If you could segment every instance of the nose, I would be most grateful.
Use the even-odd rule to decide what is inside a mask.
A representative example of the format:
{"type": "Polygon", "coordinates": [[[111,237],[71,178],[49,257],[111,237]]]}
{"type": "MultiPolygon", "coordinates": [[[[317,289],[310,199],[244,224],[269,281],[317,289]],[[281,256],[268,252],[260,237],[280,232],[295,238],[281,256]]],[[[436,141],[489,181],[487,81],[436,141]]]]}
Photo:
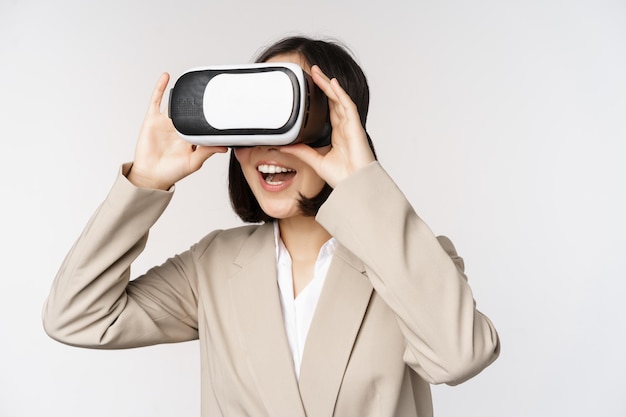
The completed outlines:
{"type": "Polygon", "coordinates": [[[255,147],[267,152],[275,151],[279,151],[279,146],[273,145],[257,145],[255,147]]]}

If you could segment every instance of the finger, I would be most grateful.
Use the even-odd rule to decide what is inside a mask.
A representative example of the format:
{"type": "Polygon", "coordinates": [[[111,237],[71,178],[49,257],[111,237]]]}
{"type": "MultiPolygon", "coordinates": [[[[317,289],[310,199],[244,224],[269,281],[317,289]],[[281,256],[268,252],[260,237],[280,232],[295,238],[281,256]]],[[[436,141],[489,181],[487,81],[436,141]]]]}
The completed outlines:
{"type": "Polygon", "coordinates": [[[332,125],[335,126],[338,121],[342,119],[345,111],[342,107],[340,99],[337,96],[331,85],[331,81],[316,65],[312,70],[312,76],[315,83],[326,96],[328,99],[328,104],[330,112],[330,120],[332,125]]]}
{"type": "Polygon", "coordinates": [[[216,153],[226,153],[229,148],[222,146],[206,146],[190,145],[191,149],[193,153],[192,157],[196,158],[205,159],[211,156],[216,153]]]}
{"type": "Polygon", "coordinates": [[[153,91],[151,98],[149,107],[148,112],[154,114],[160,114],[160,110],[163,96],[164,92],[169,81],[169,74],[166,72],[161,75],[153,91]]]}
{"type": "Polygon", "coordinates": [[[345,109],[350,110],[356,110],[356,106],[351,98],[345,91],[341,86],[336,78],[333,78],[330,82],[330,86],[338,100],[345,109]]]}
{"type": "Polygon", "coordinates": [[[202,155],[206,154],[211,155],[217,153],[226,153],[229,149],[228,147],[224,146],[196,146],[196,152],[197,152],[202,155]]]}
{"type": "Polygon", "coordinates": [[[318,76],[318,83],[316,83],[329,99],[329,107],[331,111],[331,121],[332,119],[332,113],[336,113],[339,117],[345,117],[347,112],[356,111],[356,107],[350,97],[341,86],[336,78],[329,79],[318,66],[312,67],[312,75],[315,82],[318,76]]]}
{"type": "Polygon", "coordinates": [[[335,101],[337,99],[333,90],[331,86],[331,81],[329,77],[327,77],[325,73],[316,65],[314,65],[311,70],[311,75],[313,79],[316,84],[324,93],[331,101],[335,101]]]}
{"type": "Polygon", "coordinates": [[[202,146],[190,145],[192,151],[191,160],[198,169],[206,160],[212,156],[217,153],[226,153],[229,149],[228,147],[206,146],[202,146]]]}

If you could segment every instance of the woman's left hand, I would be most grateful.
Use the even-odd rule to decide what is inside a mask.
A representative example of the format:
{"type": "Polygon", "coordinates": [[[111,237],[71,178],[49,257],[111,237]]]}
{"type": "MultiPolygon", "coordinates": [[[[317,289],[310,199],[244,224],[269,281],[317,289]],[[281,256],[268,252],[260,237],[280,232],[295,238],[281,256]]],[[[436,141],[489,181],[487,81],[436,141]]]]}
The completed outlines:
{"type": "Polygon", "coordinates": [[[375,157],[369,146],[366,133],[360,122],[360,118],[355,104],[349,96],[343,89],[335,78],[329,79],[315,64],[311,69],[311,75],[314,81],[328,98],[331,127],[332,125],[331,148],[327,153],[321,153],[307,145],[301,144],[286,146],[280,148],[282,152],[291,154],[299,158],[309,165],[333,188],[341,181],[359,169],[374,161],[375,157]]]}

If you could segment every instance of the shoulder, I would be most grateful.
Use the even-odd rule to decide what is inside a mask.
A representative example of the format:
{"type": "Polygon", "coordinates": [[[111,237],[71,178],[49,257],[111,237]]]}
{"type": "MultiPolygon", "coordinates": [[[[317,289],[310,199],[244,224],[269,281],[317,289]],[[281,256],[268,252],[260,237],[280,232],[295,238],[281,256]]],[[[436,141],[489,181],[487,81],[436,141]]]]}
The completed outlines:
{"type": "Polygon", "coordinates": [[[265,232],[266,235],[269,230],[273,233],[272,224],[254,224],[250,225],[245,225],[229,229],[216,230],[202,238],[193,248],[199,257],[209,251],[219,251],[225,255],[229,252],[232,253],[238,253],[242,246],[253,236],[260,233],[265,232]]]}

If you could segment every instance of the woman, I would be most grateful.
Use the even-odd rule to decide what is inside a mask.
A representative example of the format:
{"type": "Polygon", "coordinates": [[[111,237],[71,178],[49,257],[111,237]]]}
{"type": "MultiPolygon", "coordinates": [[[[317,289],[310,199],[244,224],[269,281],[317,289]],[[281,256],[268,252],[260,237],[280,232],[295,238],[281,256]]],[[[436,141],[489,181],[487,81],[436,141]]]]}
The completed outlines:
{"type": "Polygon", "coordinates": [[[280,41],[263,52],[258,61],[293,62],[301,66],[328,97],[332,129],[331,144],[315,148],[306,145],[238,147],[231,154],[229,190],[234,209],[245,222],[263,223],[210,233],[193,247],[129,282],[130,265],[144,248],[148,231],[166,207],[176,182],[199,169],[211,155],[229,151],[224,147],[195,147],[180,139],[160,105],[169,77],[165,73],[157,84],[141,130],[132,164],[124,165],[112,189],[65,260],[57,276],[44,309],[44,326],[50,336],[67,344],[95,348],[124,348],[199,339],[202,352],[202,416],[432,416],[429,383],[457,384],[477,374],[497,357],[500,348],[497,333],[489,320],[477,310],[463,270],[463,263],[449,240],[432,234],[377,161],[365,128],[369,99],[366,77],[347,51],[334,43],[294,36],[280,41]]]}

